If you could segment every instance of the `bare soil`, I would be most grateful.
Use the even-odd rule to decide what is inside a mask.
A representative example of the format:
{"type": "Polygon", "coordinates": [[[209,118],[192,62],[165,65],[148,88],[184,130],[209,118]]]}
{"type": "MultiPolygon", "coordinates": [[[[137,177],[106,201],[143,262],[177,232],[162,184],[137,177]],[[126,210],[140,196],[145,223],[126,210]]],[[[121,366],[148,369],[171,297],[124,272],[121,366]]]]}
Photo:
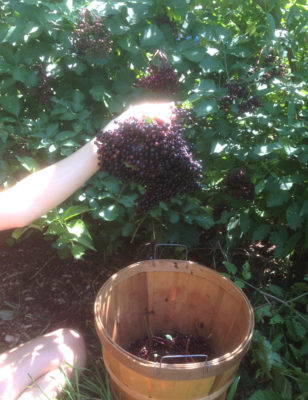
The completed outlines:
{"type": "Polygon", "coordinates": [[[57,252],[44,240],[40,234],[33,233],[30,237],[12,246],[8,245],[11,235],[10,231],[0,232],[0,353],[35,337],[59,328],[71,328],[76,329],[84,336],[90,357],[99,358],[101,353],[100,344],[95,332],[93,312],[95,298],[99,289],[108,278],[119,269],[129,265],[129,260],[113,257],[104,263],[102,254],[94,252],[88,253],[83,260],[77,260],[70,258],[62,260],[57,256],[57,252]]]}

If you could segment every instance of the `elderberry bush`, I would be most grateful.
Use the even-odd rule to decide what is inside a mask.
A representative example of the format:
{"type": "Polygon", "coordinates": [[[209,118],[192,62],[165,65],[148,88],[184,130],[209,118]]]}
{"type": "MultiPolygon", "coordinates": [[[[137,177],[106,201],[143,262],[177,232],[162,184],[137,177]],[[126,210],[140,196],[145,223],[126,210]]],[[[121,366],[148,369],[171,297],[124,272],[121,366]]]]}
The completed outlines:
{"type": "Polygon", "coordinates": [[[189,126],[191,116],[184,117],[185,112],[181,111],[175,114],[171,124],[164,124],[156,121],[146,122],[132,118],[118,124],[117,128],[112,131],[100,131],[97,136],[96,141],[98,152],[99,165],[101,169],[120,179],[124,182],[135,182],[145,187],[146,192],[137,199],[138,210],[144,212],[150,209],[161,201],[166,201],[179,194],[189,193],[199,190],[202,177],[202,168],[200,163],[194,160],[190,147],[183,138],[183,133],[189,126]]]}

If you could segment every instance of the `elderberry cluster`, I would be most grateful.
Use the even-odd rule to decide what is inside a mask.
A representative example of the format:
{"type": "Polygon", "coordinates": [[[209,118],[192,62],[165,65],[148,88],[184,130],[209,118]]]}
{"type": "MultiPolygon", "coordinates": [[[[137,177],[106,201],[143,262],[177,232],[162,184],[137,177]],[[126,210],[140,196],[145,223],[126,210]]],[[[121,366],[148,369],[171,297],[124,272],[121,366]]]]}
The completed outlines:
{"type": "Polygon", "coordinates": [[[33,70],[37,71],[38,80],[38,84],[36,88],[41,105],[42,104],[46,105],[50,105],[51,103],[51,98],[53,94],[52,90],[50,86],[50,78],[47,76],[44,65],[41,63],[37,63],[31,67],[33,70]]]}
{"type": "Polygon", "coordinates": [[[112,42],[108,31],[102,19],[96,15],[89,12],[85,12],[78,22],[74,31],[73,32],[73,43],[76,53],[81,56],[100,57],[104,56],[112,51],[112,42]]]}
{"type": "Polygon", "coordinates": [[[251,89],[248,83],[242,79],[238,78],[240,79],[235,79],[231,80],[227,87],[227,92],[226,96],[222,97],[221,102],[220,100],[219,108],[227,112],[229,111],[232,104],[238,104],[238,109],[240,114],[246,112],[253,112],[258,107],[262,106],[261,102],[256,95],[253,94],[251,89]]]}
{"type": "Polygon", "coordinates": [[[164,124],[156,121],[148,122],[137,120],[132,118],[120,123],[114,131],[100,131],[96,138],[96,144],[98,148],[98,156],[100,168],[125,182],[135,182],[145,187],[146,192],[137,199],[138,211],[145,212],[162,201],[166,201],[178,194],[188,193],[199,190],[202,177],[200,162],[194,161],[190,148],[182,136],[187,126],[183,122],[183,113],[178,118],[176,112],[171,124],[164,124]]]}
{"type": "Polygon", "coordinates": [[[269,51],[264,60],[264,65],[262,69],[261,67],[261,74],[259,78],[259,82],[261,83],[268,84],[272,78],[278,77],[284,77],[286,72],[286,66],[282,61],[280,57],[275,55],[274,53],[274,49],[270,47],[269,51]]]}
{"type": "Polygon", "coordinates": [[[226,178],[225,183],[228,190],[230,190],[232,195],[237,198],[252,200],[254,196],[254,186],[246,172],[244,168],[239,168],[229,172],[226,178]]]}
{"type": "Polygon", "coordinates": [[[166,63],[155,69],[153,67],[149,68],[147,75],[140,77],[137,83],[136,82],[136,87],[141,87],[152,90],[154,92],[158,91],[176,93],[179,89],[179,83],[178,78],[171,65],[166,63]]]}
{"type": "Polygon", "coordinates": [[[173,68],[170,64],[165,55],[161,51],[157,51],[153,57],[152,61],[146,75],[140,77],[134,86],[138,87],[142,87],[150,90],[156,92],[175,93],[179,91],[179,80],[173,68]],[[158,65],[154,67],[153,62],[155,58],[158,62],[158,65]]]}

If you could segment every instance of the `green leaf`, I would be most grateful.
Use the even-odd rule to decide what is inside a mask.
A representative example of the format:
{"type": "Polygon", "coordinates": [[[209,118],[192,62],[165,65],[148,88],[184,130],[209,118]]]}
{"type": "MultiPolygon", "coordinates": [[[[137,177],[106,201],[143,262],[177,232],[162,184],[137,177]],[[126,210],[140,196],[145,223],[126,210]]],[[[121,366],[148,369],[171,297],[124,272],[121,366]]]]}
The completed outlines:
{"type": "Polygon", "coordinates": [[[290,196],[290,193],[287,191],[276,190],[278,191],[274,191],[270,192],[267,198],[267,206],[270,207],[275,207],[280,206],[289,200],[290,196]]]}
{"type": "Polygon", "coordinates": [[[265,390],[257,390],[254,394],[250,396],[248,400],[281,400],[281,396],[271,391],[265,390]]]}
{"type": "Polygon", "coordinates": [[[114,194],[118,194],[120,191],[120,183],[116,178],[110,177],[105,177],[102,182],[104,187],[110,192],[114,194]]]}
{"type": "Polygon", "coordinates": [[[228,53],[240,58],[244,58],[248,57],[251,53],[250,49],[244,46],[243,46],[238,45],[233,47],[233,46],[228,49],[228,53]]]}
{"type": "Polygon", "coordinates": [[[269,233],[271,228],[270,225],[265,224],[261,224],[263,225],[258,226],[256,230],[254,232],[252,237],[252,241],[254,242],[265,239],[267,237],[269,233]]]}
{"type": "Polygon", "coordinates": [[[91,210],[92,209],[84,205],[74,205],[67,208],[62,215],[62,220],[65,221],[74,217],[78,215],[82,214],[91,210]]]}
{"type": "Polygon", "coordinates": [[[266,180],[260,180],[260,182],[259,180],[255,186],[255,192],[258,196],[265,188],[267,183],[266,180]]]}
{"type": "Polygon", "coordinates": [[[303,223],[303,219],[300,214],[300,208],[298,204],[294,202],[287,208],[286,215],[288,224],[291,229],[295,230],[299,228],[302,224],[303,223]]]}
{"type": "Polygon", "coordinates": [[[273,38],[275,37],[275,31],[276,27],[274,18],[273,17],[270,13],[267,13],[266,16],[270,29],[272,39],[273,38]]]}
{"type": "Polygon", "coordinates": [[[275,251],[274,253],[275,257],[281,257],[284,251],[284,247],[286,242],[288,238],[288,233],[286,229],[284,228],[280,228],[275,232],[273,232],[270,236],[270,240],[275,246],[275,251]]]}
{"type": "Polygon", "coordinates": [[[224,66],[223,62],[219,59],[218,59],[213,56],[207,55],[209,56],[205,56],[199,64],[205,73],[218,72],[220,72],[224,70],[224,66]]]}
{"type": "Polygon", "coordinates": [[[194,219],[198,225],[205,229],[206,230],[210,229],[214,224],[214,222],[212,218],[211,217],[197,216],[194,219]]]}
{"type": "Polygon", "coordinates": [[[85,253],[85,247],[80,244],[72,242],[71,245],[71,252],[75,259],[81,259],[85,253]]]}
{"type": "Polygon", "coordinates": [[[25,232],[29,229],[28,225],[27,227],[24,227],[16,228],[13,232],[11,236],[16,240],[18,240],[24,233],[25,232]]]}
{"type": "Polygon", "coordinates": [[[300,212],[300,216],[302,216],[302,217],[308,214],[308,200],[305,200],[302,205],[301,208],[300,212]]]}
{"type": "Polygon", "coordinates": [[[40,169],[40,165],[38,163],[34,158],[27,156],[20,156],[16,155],[16,157],[21,164],[26,170],[30,172],[34,172],[40,169]]]}
{"type": "Polygon", "coordinates": [[[246,213],[242,213],[240,216],[240,226],[243,233],[244,233],[248,232],[250,225],[250,218],[248,214],[246,213]]]}
{"type": "Polygon", "coordinates": [[[12,114],[16,116],[18,116],[20,112],[20,105],[17,95],[9,95],[1,96],[0,94],[0,105],[7,111],[12,114]]]}
{"type": "Polygon", "coordinates": [[[294,101],[290,101],[288,105],[288,124],[292,124],[294,119],[295,113],[295,108],[294,101]]]}
{"type": "Polygon", "coordinates": [[[113,36],[114,35],[122,35],[126,34],[129,30],[130,29],[129,27],[123,19],[118,16],[116,16],[112,18],[106,20],[106,27],[108,27],[113,36]]]}
{"type": "Polygon", "coordinates": [[[208,95],[212,95],[217,89],[216,85],[214,81],[209,79],[202,79],[197,87],[194,91],[194,92],[208,95]]]}
{"type": "Polygon", "coordinates": [[[251,270],[250,265],[248,261],[247,261],[243,264],[242,269],[242,275],[245,280],[250,280],[252,275],[251,274],[251,270]]]}
{"type": "Polygon", "coordinates": [[[193,47],[183,52],[184,57],[193,62],[198,63],[203,59],[204,55],[204,49],[201,47],[193,47]]]}
{"type": "Polygon", "coordinates": [[[228,392],[228,394],[226,400],[234,400],[237,389],[239,383],[240,377],[238,374],[233,380],[232,384],[228,392]]]}
{"type": "Polygon", "coordinates": [[[137,198],[139,196],[136,194],[133,194],[129,195],[122,195],[118,200],[118,202],[124,206],[129,208],[134,206],[137,198]]]}
{"type": "Polygon", "coordinates": [[[66,226],[68,228],[67,229],[70,234],[74,236],[72,240],[77,242],[85,247],[95,251],[96,249],[94,248],[91,236],[84,222],[80,219],[69,222],[66,226]]]}
{"type": "Polygon", "coordinates": [[[234,276],[237,272],[237,267],[232,263],[227,261],[223,261],[223,263],[229,273],[234,276]]]}
{"type": "Polygon", "coordinates": [[[135,224],[131,222],[127,222],[122,228],[121,232],[124,237],[131,237],[133,235],[135,228],[135,224]]]}
{"type": "Polygon", "coordinates": [[[196,115],[197,117],[201,117],[206,116],[215,112],[216,110],[217,112],[217,104],[216,100],[212,99],[204,99],[202,100],[197,102],[196,106],[195,104],[195,109],[196,115]]]}
{"type": "Polygon", "coordinates": [[[74,137],[78,135],[78,132],[74,131],[66,130],[68,131],[63,131],[59,133],[55,136],[55,140],[58,141],[64,141],[73,137],[74,137]]]}
{"type": "Polygon", "coordinates": [[[173,223],[177,223],[179,221],[180,217],[178,212],[171,210],[170,210],[168,214],[170,222],[173,223]]]}
{"type": "Polygon", "coordinates": [[[156,25],[152,24],[145,29],[145,30],[142,36],[141,41],[141,46],[144,47],[160,47],[162,43],[166,41],[164,37],[163,33],[156,25]]]}
{"type": "Polygon", "coordinates": [[[294,318],[291,320],[287,320],[286,322],[287,332],[290,339],[296,341],[296,342],[301,340],[306,337],[307,333],[307,329],[297,320],[294,318]]]}
{"type": "Polygon", "coordinates": [[[271,325],[282,324],[285,322],[284,318],[279,314],[278,313],[276,314],[270,319],[270,323],[271,325]]]}
{"type": "Polygon", "coordinates": [[[93,99],[100,102],[101,100],[102,102],[106,94],[106,88],[102,85],[95,85],[97,86],[93,86],[90,90],[90,94],[92,95],[93,99]]]}
{"type": "Polygon", "coordinates": [[[99,213],[99,216],[103,218],[104,220],[109,221],[114,221],[119,215],[119,207],[116,205],[107,205],[109,206],[104,206],[99,213]]]}

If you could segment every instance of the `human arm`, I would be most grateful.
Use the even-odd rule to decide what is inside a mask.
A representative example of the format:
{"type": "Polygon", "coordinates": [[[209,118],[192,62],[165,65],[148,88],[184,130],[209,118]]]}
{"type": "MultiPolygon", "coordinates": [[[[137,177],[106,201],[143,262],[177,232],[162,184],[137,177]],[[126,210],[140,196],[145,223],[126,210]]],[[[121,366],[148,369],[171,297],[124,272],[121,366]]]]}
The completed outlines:
{"type": "MultiPolygon", "coordinates": [[[[55,207],[64,201],[69,197],[81,186],[98,171],[97,149],[95,143],[95,137],[93,139],[75,152],[69,156],[56,163],[34,173],[23,179],[14,186],[0,193],[0,230],[10,229],[25,226],[55,207]]],[[[170,121],[173,107],[173,103],[148,103],[131,107],[114,120],[109,123],[104,129],[111,130],[116,126],[115,121],[122,121],[133,116],[136,118],[141,119],[148,116],[166,122],[170,121]]]]}
{"type": "Polygon", "coordinates": [[[56,163],[34,173],[23,179],[14,186],[0,194],[0,230],[8,229],[25,226],[29,224],[36,219],[64,201],[92,176],[98,170],[96,148],[93,140],[92,140],[69,156],[56,163]]]}

